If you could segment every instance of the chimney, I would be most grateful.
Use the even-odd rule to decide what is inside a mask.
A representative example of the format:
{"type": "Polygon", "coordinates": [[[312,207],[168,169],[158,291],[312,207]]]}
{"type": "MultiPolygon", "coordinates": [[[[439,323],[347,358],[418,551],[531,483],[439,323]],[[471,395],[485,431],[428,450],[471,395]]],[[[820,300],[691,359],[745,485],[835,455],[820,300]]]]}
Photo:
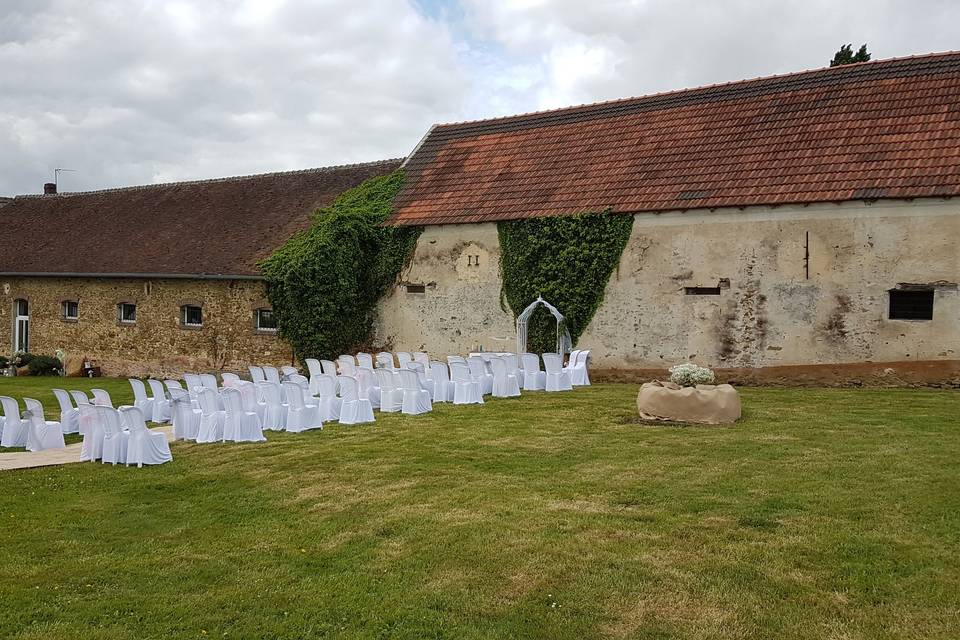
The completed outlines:
{"type": "Polygon", "coordinates": [[[44,195],[53,195],[57,194],[57,185],[54,183],[44,183],[44,195]]]}

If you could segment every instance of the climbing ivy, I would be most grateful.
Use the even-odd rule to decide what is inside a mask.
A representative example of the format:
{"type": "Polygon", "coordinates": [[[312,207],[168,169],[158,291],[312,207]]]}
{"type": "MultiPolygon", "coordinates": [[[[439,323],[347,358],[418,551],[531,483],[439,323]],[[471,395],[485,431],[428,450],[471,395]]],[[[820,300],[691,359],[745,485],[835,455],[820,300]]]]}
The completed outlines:
{"type": "Polygon", "coordinates": [[[332,358],[342,353],[348,353],[369,342],[377,302],[387,291],[414,250],[422,227],[394,227],[381,225],[391,212],[393,200],[403,184],[404,176],[401,169],[389,175],[373,178],[342,194],[330,206],[315,211],[311,227],[293,237],[259,265],[267,284],[267,295],[272,305],[280,334],[293,348],[299,358],[332,358]]]}
{"type": "MultiPolygon", "coordinates": [[[[497,223],[501,254],[500,263],[503,286],[502,293],[515,317],[540,295],[565,315],[567,328],[575,345],[602,301],[605,287],[613,270],[617,265],[632,230],[633,216],[607,212],[568,216],[535,218],[497,223]]],[[[553,351],[556,347],[556,322],[542,306],[531,317],[528,324],[528,351],[539,353],[553,351]]]]}

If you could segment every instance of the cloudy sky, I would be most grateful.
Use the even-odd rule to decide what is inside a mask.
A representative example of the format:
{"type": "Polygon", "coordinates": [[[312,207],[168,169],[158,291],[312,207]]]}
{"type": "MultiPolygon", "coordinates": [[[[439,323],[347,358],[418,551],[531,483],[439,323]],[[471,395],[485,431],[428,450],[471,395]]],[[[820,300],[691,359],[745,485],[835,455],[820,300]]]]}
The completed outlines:
{"type": "Polygon", "coordinates": [[[70,191],[351,163],[407,155],[432,123],[481,118],[636,95],[824,66],[841,43],[867,43],[875,59],[960,48],[954,26],[960,23],[960,2],[949,0],[387,0],[0,0],[0,195],[39,192],[58,166],[78,170],[61,174],[60,189],[70,191]]]}

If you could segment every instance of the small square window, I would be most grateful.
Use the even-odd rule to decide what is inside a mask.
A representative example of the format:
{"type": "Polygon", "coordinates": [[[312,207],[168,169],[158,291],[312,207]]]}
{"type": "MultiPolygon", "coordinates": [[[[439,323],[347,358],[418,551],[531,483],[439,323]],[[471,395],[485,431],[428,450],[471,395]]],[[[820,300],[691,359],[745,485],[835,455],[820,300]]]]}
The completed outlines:
{"type": "Polygon", "coordinates": [[[255,326],[258,331],[276,332],[277,328],[277,324],[272,309],[262,308],[255,311],[255,326]]]}
{"type": "Polygon", "coordinates": [[[76,301],[67,300],[62,302],[62,316],[64,320],[78,320],[78,302],[76,301]]]}
{"type": "Polygon", "coordinates": [[[425,285],[421,284],[407,284],[406,289],[407,293],[416,294],[424,294],[426,290],[425,285]]]}
{"type": "Polygon", "coordinates": [[[685,295],[696,295],[700,296],[705,295],[714,295],[718,296],[721,295],[721,291],[720,287],[685,287],[685,295]]]}
{"type": "Polygon", "coordinates": [[[181,308],[181,322],[183,326],[194,327],[202,327],[202,309],[200,306],[192,305],[183,305],[181,308]]]}
{"type": "Polygon", "coordinates": [[[136,304],[130,303],[120,303],[118,306],[118,319],[120,323],[127,324],[132,324],[136,322],[136,304]]]}
{"type": "Polygon", "coordinates": [[[933,320],[934,290],[889,290],[889,310],[888,315],[889,319],[918,320],[933,320]]]}

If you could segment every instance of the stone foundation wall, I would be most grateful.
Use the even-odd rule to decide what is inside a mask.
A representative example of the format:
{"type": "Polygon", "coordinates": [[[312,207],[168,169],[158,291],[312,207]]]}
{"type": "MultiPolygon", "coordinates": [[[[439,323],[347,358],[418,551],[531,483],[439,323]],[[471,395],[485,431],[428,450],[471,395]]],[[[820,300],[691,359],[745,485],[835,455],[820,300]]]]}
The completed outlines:
{"type": "Polygon", "coordinates": [[[178,376],[184,372],[245,371],[250,363],[282,365],[291,363],[291,349],[274,334],[254,331],[254,309],[268,306],[263,282],[246,280],[114,279],[59,278],[0,278],[0,353],[9,353],[13,344],[13,307],[16,298],[28,299],[30,352],[51,355],[61,348],[71,355],[85,356],[101,367],[105,376],[139,375],[178,376]],[[203,317],[202,327],[181,327],[181,304],[201,305],[203,317]],[[129,325],[118,323],[117,304],[130,301],[137,305],[136,322],[129,325]],[[76,322],[63,319],[61,304],[63,300],[77,300],[80,314],[76,322]]]}

